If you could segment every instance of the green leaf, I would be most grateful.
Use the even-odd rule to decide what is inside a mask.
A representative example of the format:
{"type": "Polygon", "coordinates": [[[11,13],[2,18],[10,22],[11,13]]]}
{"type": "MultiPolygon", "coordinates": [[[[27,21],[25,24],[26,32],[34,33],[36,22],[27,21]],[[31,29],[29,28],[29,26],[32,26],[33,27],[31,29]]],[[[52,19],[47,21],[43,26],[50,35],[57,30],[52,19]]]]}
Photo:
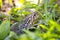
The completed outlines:
{"type": "Polygon", "coordinates": [[[35,33],[25,30],[23,31],[25,31],[27,35],[30,40],[34,40],[36,37],[35,33]]]}
{"type": "MultiPolygon", "coordinates": [[[[52,20],[50,20],[50,24],[55,27],[56,27],[57,30],[60,31],[60,25],[56,22],[52,20]]],[[[53,27],[52,28],[53,30],[53,27]]]]}
{"type": "Polygon", "coordinates": [[[28,36],[24,34],[20,36],[18,40],[30,40],[26,37],[28,36]]]}
{"type": "Polygon", "coordinates": [[[10,21],[9,20],[5,20],[5,22],[4,20],[0,26],[0,39],[3,39],[9,34],[10,30],[10,21]]]}
{"type": "Polygon", "coordinates": [[[39,26],[43,28],[48,30],[48,28],[44,25],[40,24],[39,26]]]}
{"type": "Polygon", "coordinates": [[[14,39],[18,40],[18,37],[16,33],[12,31],[10,31],[10,34],[3,40],[14,40],[14,39]]]}

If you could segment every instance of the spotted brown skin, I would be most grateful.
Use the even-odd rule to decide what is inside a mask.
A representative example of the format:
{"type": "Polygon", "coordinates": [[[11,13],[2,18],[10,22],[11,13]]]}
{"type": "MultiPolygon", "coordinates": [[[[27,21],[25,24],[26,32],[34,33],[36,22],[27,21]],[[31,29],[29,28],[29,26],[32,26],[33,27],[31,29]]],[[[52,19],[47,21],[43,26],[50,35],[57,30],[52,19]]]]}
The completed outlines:
{"type": "Polygon", "coordinates": [[[24,28],[28,30],[30,26],[32,26],[34,21],[37,19],[38,19],[39,15],[37,12],[32,12],[32,14],[28,15],[24,20],[20,26],[19,26],[21,29],[24,28]]]}
{"type": "Polygon", "coordinates": [[[39,17],[39,16],[38,12],[34,11],[36,12],[31,12],[31,14],[27,16],[19,26],[15,26],[11,28],[11,31],[13,31],[18,34],[23,34],[24,33],[23,29],[28,30],[29,30],[29,29],[33,24],[33,22],[37,20],[39,17]]]}

